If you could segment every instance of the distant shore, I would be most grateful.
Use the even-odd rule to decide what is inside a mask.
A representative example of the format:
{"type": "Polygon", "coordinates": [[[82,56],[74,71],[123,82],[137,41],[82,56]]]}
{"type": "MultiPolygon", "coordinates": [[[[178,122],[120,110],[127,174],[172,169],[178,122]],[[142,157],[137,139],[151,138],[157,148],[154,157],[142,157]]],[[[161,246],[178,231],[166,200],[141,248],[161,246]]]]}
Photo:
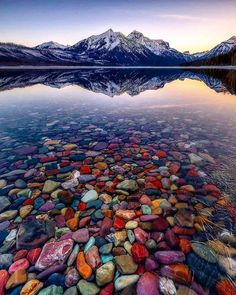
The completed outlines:
{"type": "Polygon", "coordinates": [[[24,65],[20,66],[0,66],[0,70],[13,69],[24,69],[22,70],[29,69],[101,69],[130,69],[128,68],[135,69],[225,69],[236,70],[236,65],[228,66],[31,66],[24,65]]]}

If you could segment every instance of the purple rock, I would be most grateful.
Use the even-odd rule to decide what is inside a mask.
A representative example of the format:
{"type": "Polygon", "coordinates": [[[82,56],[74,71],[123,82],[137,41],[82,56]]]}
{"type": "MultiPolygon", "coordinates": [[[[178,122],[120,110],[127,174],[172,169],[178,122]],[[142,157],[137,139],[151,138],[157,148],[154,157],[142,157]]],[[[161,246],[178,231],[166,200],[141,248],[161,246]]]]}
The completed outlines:
{"type": "Polygon", "coordinates": [[[52,210],[55,206],[51,201],[49,201],[47,202],[39,208],[39,211],[44,211],[44,212],[52,210]]]}
{"type": "Polygon", "coordinates": [[[55,221],[58,228],[60,228],[64,227],[66,223],[65,224],[65,219],[63,215],[59,215],[55,216],[55,221]]]}
{"type": "Polygon", "coordinates": [[[39,274],[37,275],[37,279],[40,280],[44,279],[44,278],[49,276],[50,274],[58,272],[61,272],[65,270],[67,266],[65,265],[54,265],[56,266],[52,266],[48,268],[39,274]]]}
{"type": "Polygon", "coordinates": [[[23,146],[25,147],[21,147],[14,150],[15,153],[19,155],[26,155],[35,153],[37,150],[38,149],[37,146],[23,146]]]}
{"type": "Polygon", "coordinates": [[[69,232],[65,234],[60,237],[59,241],[67,240],[68,239],[72,239],[73,232],[69,232]]]}
{"type": "Polygon", "coordinates": [[[154,254],[156,258],[160,263],[165,264],[170,264],[183,262],[185,260],[185,256],[183,252],[177,251],[159,251],[154,254]]]}
{"type": "Polygon", "coordinates": [[[160,293],[158,287],[158,277],[152,273],[151,272],[147,272],[143,274],[139,280],[137,286],[137,295],[160,295],[160,293]]]}
{"type": "Polygon", "coordinates": [[[158,263],[154,260],[150,258],[147,258],[145,261],[145,267],[146,271],[149,271],[147,272],[155,270],[159,267],[158,263]]]}
{"type": "Polygon", "coordinates": [[[1,222],[0,225],[0,231],[7,229],[10,225],[10,222],[8,221],[3,221],[5,222],[1,222]]]}
{"type": "Polygon", "coordinates": [[[78,243],[86,243],[89,239],[89,233],[88,229],[84,228],[85,229],[80,229],[73,233],[72,238],[72,239],[78,243]]]}
{"type": "Polygon", "coordinates": [[[149,221],[151,221],[159,218],[158,215],[143,215],[140,217],[140,221],[144,222],[149,221]]]}
{"type": "Polygon", "coordinates": [[[79,274],[75,268],[73,268],[69,270],[65,277],[65,284],[68,288],[69,287],[76,285],[79,280],[80,277],[79,274]]]}
{"type": "Polygon", "coordinates": [[[102,150],[107,148],[107,143],[105,142],[99,142],[95,145],[94,150],[97,151],[102,150]]]}
{"type": "Polygon", "coordinates": [[[36,269],[39,270],[43,270],[50,267],[51,266],[64,264],[64,263],[70,254],[72,250],[73,246],[73,240],[69,239],[57,242],[52,242],[45,244],[39,257],[35,265],[36,269]]]}

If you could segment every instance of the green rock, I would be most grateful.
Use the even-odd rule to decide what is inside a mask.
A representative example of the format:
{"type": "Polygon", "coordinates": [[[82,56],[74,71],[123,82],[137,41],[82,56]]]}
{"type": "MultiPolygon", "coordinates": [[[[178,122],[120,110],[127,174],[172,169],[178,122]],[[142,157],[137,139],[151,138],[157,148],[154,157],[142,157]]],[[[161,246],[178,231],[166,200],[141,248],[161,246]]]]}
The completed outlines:
{"type": "Polygon", "coordinates": [[[136,181],[131,179],[132,180],[125,180],[120,183],[117,185],[117,189],[119,189],[127,191],[134,192],[138,190],[138,185],[136,181]]]}
{"type": "Polygon", "coordinates": [[[63,288],[61,286],[51,285],[50,286],[41,290],[38,294],[39,295],[62,295],[63,293],[63,288]]]}
{"type": "Polygon", "coordinates": [[[82,279],[82,281],[81,279],[77,285],[77,287],[79,291],[82,295],[95,295],[99,293],[100,291],[100,290],[96,285],[96,284],[90,282],[86,282],[88,281],[82,279]]]}
{"type": "Polygon", "coordinates": [[[113,281],[115,270],[115,268],[114,263],[110,261],[104,264],[96,270],[96,281],[98,286],[103,286],[113,281]]]}
{"type": "Polygon", "coordinates": [[[151,215],[152,212],[150,207],[146,205],[142,205],[141,208],[142,213],[145,215],[151,215]]]}
{"type": "Polygon", "coordinates": [[[60,184],[61,183],[57,182],[51,180],[47,180],[44,184],[42,192],[45,193],[50,193],[57,189],[60,185],[60,184]]]}
{"type": "Polygon", "coordinates": [[[88,241],[85,245],[84,248],[84,252],[87,252],[91,247],[95,245],[95,239],[92,235],[92,237],[90,237],[88,241]]]}
{"type": "Polygon", "coordinates": [[[112,251],[113,245],[113,243],[109,243],[104,245],[99,248],[99,252],[102,254],[108,254],[112,251]]]}
{"type": "Polygon", "coordinates": [[[116,291],[119,291],[131,285],[136,283],[139,279],[139,275],[124,275],[122,276],[121,276],[117,279],[115,281],[115,287],[116,291]]]}
{"type": "Polygon", "coordinates": [[[78,291],[76,287],[77,286],[74,286],[69,288],[62,294],[65,295],[78,295],[78,291]]]}

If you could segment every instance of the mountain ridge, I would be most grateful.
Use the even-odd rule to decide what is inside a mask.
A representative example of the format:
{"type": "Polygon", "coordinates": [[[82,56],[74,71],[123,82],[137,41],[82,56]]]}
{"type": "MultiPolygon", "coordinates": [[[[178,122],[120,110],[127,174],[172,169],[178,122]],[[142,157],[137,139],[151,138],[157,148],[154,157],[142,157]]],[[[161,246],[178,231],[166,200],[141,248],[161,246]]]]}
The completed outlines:
{"type": "Polygon", "coordinates": [[[0,65],[73,65],[132,66],[173,66],[186,65],[203,60],[211,59],[218,56],[228,54],[236,48],[236,37],[234,36],[222,42],[214,47],[210,50],[198,53],[191,54],[187,52],[181,52],[171,47],[169,43],[161,39],[151,39],[139,32],[135,30],[126,36],[120,32],[114,32],[111,28],[104,33],[97,35],[93,35],[78,42],[71,46],[66,46],[53,41],[45,42],[34,47],[29,47],[12,43],[0,43],[0,65]]]}

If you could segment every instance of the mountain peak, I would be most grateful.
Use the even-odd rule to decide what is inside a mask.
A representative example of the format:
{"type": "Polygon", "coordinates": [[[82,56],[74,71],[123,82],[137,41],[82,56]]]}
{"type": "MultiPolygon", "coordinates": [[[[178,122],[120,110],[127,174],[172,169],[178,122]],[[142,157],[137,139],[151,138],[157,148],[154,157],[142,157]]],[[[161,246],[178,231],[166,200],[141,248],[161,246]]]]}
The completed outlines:
{"type": "Polygon", "coordinates": [[[135,39],[133,38],[138,39],[139,39],[145,36],[140,32],[136,30],[133,30],[127,37],[130,39],[135,39]]]}
{"type": "Polygon", "coordinates": [[[39,45],[35,46],[36,49],[63,49],[67,47],[68,46],[63,45],[53,41],[47,41],[49,42],[45,42],[39,45]]]}

